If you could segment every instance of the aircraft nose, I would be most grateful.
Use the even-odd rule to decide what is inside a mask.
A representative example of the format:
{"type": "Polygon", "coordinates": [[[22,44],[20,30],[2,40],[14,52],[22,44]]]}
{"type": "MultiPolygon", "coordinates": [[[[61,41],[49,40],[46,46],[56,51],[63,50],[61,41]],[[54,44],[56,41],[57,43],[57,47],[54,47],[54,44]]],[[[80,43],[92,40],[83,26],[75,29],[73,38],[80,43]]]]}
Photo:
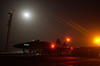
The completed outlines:
{"type": "Polygon", "coordinates": [[[23,44],[16,44],[18,45],[13,45],[13,47],[19,48],[23,48],[24,47],[23,44]]]}
{"type": "Polygon", "coordinates": [[[13,47],[17,47],[17,45],[13,45],[13,47]]]}

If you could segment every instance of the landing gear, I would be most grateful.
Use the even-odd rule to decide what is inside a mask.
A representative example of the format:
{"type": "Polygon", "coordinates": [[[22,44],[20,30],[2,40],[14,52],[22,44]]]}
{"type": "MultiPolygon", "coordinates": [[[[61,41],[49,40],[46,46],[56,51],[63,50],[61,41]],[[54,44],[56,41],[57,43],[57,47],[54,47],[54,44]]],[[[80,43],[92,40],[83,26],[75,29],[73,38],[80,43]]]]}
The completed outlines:
{"type": "Polygon", "coordinates": [[[61,51],[59,55],[62,56],[62,52],[61,51]]]}
{"type": "Polygon", "coordinates": [[[52,55],[52,53],[49,54],[52,55]]]}
{"type": "Polygon", "coordinates": [[[25,53],[25,49],[23,49],[23,53],[25,53]]]}
{"type": "Polygon", "coordinates": [[[62,52],[58,52],[57,54],[61,56],[62,56],[62,52]]]}
{"type": "Polygon", "coordinates": [[[29,53],[32,53],[32,51],[33,50],[29,49],[29,53]]]}

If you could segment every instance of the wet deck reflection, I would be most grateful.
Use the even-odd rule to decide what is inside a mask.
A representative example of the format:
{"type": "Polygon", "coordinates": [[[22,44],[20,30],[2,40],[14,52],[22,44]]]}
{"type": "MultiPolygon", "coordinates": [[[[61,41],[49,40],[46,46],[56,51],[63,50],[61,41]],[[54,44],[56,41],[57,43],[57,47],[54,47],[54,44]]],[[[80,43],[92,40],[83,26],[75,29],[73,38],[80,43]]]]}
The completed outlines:
{"type": "Polygon", "coordinates": [[[72,57],[68,56],[70,57],[66,56],[37,56],[33,54],[34,55],[29,54],[31,55],[27,54],[29,55],[25,54],[21,55],[23,54],[9,54],[9,57],[6,53],[6,55],[2,56],[4,55],[0,55],[0,59],[1,65],[6,66],[6,65],[15,66],[100,66],[100,57],[96,58],[92,58],[78,57],[72,57]]]}

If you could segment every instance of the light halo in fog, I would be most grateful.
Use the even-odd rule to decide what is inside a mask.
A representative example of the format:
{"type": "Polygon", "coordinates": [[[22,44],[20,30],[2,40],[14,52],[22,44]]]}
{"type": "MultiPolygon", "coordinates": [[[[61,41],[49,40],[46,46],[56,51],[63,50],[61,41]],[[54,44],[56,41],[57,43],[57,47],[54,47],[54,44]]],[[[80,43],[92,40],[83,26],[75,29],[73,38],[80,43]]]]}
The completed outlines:
{"type": "Polygon", "coordinates": [[[29,17],[29,14],[27,13],[23,14],[26,16],[24,17],[29,17]]]}

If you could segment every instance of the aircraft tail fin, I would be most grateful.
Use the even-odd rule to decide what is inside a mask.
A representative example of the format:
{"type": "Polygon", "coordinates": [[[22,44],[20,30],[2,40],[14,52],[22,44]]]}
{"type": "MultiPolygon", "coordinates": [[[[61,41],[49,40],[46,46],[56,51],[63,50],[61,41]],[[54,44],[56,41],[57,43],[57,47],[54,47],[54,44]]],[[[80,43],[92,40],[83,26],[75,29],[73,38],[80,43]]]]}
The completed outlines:
{"type": "Polygon", "coordinates": [[[68,42],[69,41],[65,41],[62,45],[63,46],[67,46],[68,42]]]}
{"type": "Polygon", "coordinates": [[[67,46],[68,42],[69,41],[65,41],[62,45],[60,39],[58,38],[56,42],[56,44],[64,46],[67,46]]]}

